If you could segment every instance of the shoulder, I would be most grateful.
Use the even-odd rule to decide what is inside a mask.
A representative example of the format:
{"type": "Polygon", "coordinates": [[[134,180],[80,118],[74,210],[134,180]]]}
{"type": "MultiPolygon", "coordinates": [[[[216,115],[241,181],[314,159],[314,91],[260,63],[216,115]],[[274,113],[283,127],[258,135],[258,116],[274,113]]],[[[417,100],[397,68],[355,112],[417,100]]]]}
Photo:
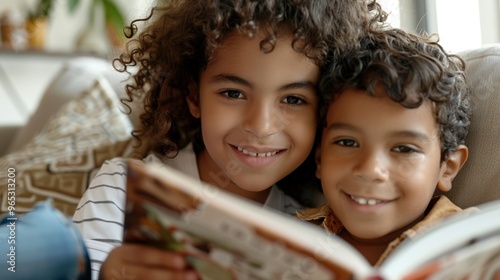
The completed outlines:
{"type": "Polygon", "coordinates": [[[106,160],[101,166],[96,176],[97,178],[97,175],[101,174],[101,176],[106,175],[112,175],[118,173],[125,173],[127,168],[127,164],[126,163],[127,159],[119,157],[108,160],[106,160]]]}
{"type": "Polygon", "coordinates": [[[444,195],[441,195],[432,198],[426,211],[424,218],[403,234],[405,234],[411,237],[416,235],[427,230],[438,222],[447,217],[458,213],[464,211],[453,203],[444,195]]]}
{"type": "Polygon", "coordinates": [[[439,195],[441,196],[434,197],[429,204],[428,213],[426,216],[426,219],[431,220],[438,220],[447,216],[455,214],[463,210],[452,202],[444,195],[439,195]]]}
{"type": "Polygon", "coordinates": [[[100,191],[118,190],[125,191],[126,180],[127,170],[127,164],[125,158],[113,158],[113,159],[105,161],[97,172],[92,178],[86,192],[91,193],[94,191],[102,192],[100,191]]]}

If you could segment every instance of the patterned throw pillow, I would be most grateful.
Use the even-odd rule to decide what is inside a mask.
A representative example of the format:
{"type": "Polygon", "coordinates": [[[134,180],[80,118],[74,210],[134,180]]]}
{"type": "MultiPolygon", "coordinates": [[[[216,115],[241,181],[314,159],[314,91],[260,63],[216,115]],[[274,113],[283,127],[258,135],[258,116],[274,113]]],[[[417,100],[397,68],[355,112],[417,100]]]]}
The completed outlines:
{"type": "Polygon", "coordinates": [[[27,145],[18,151],[0,158],[0,215],[7,212],[12,193],[7,194],[7,178],[10,174],[9,183],[14,183],[15,191],[15,214],[21,214],[30,210],[37,202],[52,198],[54,206],[67,215],[72,215],[80,198],[86,189],[94,174],[105,160],[118,156],[124,156],[129,147],[132,127],[129,119],[120,109],[121,104],[108,81],[104,79],[98,79],[92,87],[81,93],[78,97],[64,105],[46,124],[40,133],[35,136],[27,145]],[[15,169],[15,173],[10,173],[6,170],[15,169]]]}

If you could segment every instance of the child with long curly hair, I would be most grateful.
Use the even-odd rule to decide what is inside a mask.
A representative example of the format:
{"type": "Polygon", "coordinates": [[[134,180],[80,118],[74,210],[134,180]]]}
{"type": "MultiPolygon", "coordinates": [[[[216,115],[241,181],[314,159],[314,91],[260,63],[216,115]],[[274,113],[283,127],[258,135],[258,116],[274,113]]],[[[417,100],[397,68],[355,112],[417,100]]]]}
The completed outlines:
{"type": "MultiPolygon", "coordinates": [[[[115,67],[120,71],[131,71],[133,80],[126,88],[130,103],[141,102],[143,111],[140,117],[142,126],[132,133],[139,140],[140,148],[149,152],[143,160],[147,162],[161,162],[224,190],[292,215],[303,206],[286,193],[294,186],[304,188],[308,180],[312,180],[311,159],[319,117],[317,82],[327,57],[335,57],[343,52],[359,47],[359,40],[368,29],[377,28],[385,19],[386,15],[375,0],[308,0],[304,1],[286,0],[253,1],[249,0],[180,0],[176,1],[161,1],[148,18],[133,22],[130,28],[128,50],[115,61],[115,67]],[[140,34],[135,24],[149,22],[140,34]]],[[[122,159],[118,158],[106,162],[90,184],[73,217],[86,242],[92,262],[93,278],[108,279],[126,274],[145,279],[193,279],[197,277],[181,256],[174,253],[134,244],[122,244],[125,196],[126,167],[122,159]]]]}

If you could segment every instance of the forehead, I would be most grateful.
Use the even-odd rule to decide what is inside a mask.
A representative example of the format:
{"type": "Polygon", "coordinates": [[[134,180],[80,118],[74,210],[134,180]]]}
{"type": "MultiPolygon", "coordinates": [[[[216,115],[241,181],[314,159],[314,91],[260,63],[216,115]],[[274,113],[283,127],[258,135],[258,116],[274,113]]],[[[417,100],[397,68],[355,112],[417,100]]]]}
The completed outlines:
{"type": "MultiPolygon", "coordinates": [[[[209,63],[216,63],[226,59],[228,55],[235,56],[246,53],[251,54],[259,53],[264,54],[280,53],[286,56],[293,56],[305,61],[313,61],[306,57],[304,53],[294,50],[292,46],[292,33],[286,32],[280,35],[277,35],[276,39],[273,44],[269,40],[270,36],[266,33],[260,31],[251,36],[235,31],[228,34],[214,51],[210,60],[209,63]]],[[[300,42],[295,42],[293,43],[300,47],[300,42]]]]}
{"type": "Polygon", "coordinates": [[[221,45],[216,50],[212,58],[208,63],[202,75],[210,75],[227,74],[239,76],[261,83],[273,79],[277,82],[282,82],[303,80],[307,80],[316,84],[319,76],[319,69],[312,59],[310,59],[300,52],[296,51],[292,48],[292,40],[290,36],[284,36],[277,39],[273,50],[269,52],[264,52],[261,48],[261,43],[265,35],[259,32],[255,37],[251,38],[238,33],[234,33],[225,38],[221,45]]]}
{"type": "Polygon", "coordinates": [[[370,95],[365,91],[360,89],[348,89],[338,95],[335,99],[329,106],[326,118],[327,127],[333,123],[348,123],[364,129],[370,133],[377,133],[383,131],[410,129],[416,129],[424,131],[428,134],[436,135],[438,132],[438,125],[434,113],[432,102],[426,100],[418,108],[407,108],[391,99],[386,95],[385,91],[381,92],[381,87],[374,96],[370,95]]]}

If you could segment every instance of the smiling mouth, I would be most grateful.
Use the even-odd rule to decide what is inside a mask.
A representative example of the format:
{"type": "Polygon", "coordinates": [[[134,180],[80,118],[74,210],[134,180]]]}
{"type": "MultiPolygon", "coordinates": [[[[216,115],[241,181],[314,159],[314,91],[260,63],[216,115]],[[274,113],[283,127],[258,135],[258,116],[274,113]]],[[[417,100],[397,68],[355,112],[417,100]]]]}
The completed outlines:
{"type": "Polygon", "coordinates": [[[245,149],[238,146],[236,146],[237,150],[241,152],[246,155],[254,157],[268,157],[273,156],[280,152],[280,150],[271,151],[267,152],[255,152],[249,151],[245,149]]]}
{"type": "Polygon", "coordinates": [[[354,195],[349,195],[352,200],[361,205],[367,205],[372,206],[380,204],[385,202],[384,200],[374,199],[369,199],[361,197],[353,196],[354,195]]]}

